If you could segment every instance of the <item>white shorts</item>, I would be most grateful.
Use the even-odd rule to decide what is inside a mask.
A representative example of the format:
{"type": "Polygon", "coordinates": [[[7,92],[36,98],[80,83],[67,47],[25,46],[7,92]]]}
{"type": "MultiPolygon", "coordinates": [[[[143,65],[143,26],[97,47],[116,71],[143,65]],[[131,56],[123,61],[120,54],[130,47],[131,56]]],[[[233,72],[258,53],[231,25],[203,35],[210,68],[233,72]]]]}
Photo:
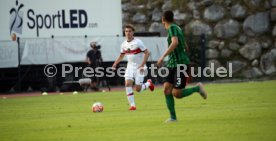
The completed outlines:
{"type": "MultiPolygon", "coordinates": [[[[137,67],[132,67],[128,66],[126,69],[124,77],[125,77],[125,80],[131,80],[135,82],[135,85],[142,85],[144,81],[145,74],[140,72],[141,71],[137,70],[137,67]]],[[[145,68],[146,70],[146,67],[145,68]]]]}

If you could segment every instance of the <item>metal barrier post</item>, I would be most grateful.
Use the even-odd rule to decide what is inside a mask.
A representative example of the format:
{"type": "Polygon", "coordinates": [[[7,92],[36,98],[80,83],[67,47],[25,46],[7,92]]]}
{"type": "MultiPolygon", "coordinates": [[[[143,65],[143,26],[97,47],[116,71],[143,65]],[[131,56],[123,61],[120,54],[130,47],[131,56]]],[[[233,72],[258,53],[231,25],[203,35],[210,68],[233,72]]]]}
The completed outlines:
{"type": "Polygon", "coordinates": [[[17,37],[18,51],[18,70],[17,68],[18,72],[17,71],[18,75],[18,83],[17,81],[18,87],[18,92],[21,92],[21,66],[20,62],[21,64],[20,51],[20,39],[21,38],[17,37]]]}
{"type": "MultiPolygon", "coordinates": [[[[201,73],[203,74],[203,70],[206,66],[206,58],[205,53],[206,49],[205,44],[206,46],[206,41],[205,34],[201,34],[200,41],[200,45],[201,49],[200,50],[200,66],[202,71],[201,73]]],[[[200,77],[201,81],[206,81],[206,77],[205,79],[204,75],[202,75],[201,79],[200,77]]]]}

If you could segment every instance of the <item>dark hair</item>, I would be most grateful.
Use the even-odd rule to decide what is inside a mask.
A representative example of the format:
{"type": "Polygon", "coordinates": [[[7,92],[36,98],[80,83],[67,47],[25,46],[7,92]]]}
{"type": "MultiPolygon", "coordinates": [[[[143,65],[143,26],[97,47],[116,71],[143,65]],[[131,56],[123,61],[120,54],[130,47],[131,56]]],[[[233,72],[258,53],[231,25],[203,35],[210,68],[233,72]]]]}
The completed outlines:
{"type": "Polygon", "coordinates": [[[165,11],[163,14],[163,17],[165,21],[170,23],[174,22],[174,15],[172,11],[168,10],[169,11],[165,11]]]}
{"type": "Polygon", "coordinates": [[[129,28],[133,30],[134,32],[135,30],[135,29],[133,25],[131,24],[127,24],[123,27],[125,28],[129,28]]]}

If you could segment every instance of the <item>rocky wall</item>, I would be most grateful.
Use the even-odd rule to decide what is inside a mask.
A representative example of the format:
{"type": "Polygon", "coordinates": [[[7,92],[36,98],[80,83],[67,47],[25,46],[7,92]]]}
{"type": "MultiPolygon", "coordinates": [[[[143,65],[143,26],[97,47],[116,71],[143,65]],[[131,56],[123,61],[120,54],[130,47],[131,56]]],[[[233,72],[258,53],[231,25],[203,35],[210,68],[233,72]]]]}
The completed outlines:
{"type": "Polygon", "coordinates": [[[238,77],[253,78],[264,76],[275,75],[276,71],[276,0],[202,0],[122,0],[123,24],[130,23],[135,24],[137,32],[160,32],[162,36],[166,36],[167,32],[162,25],[161,20],[162,12],[166,10],[173,10],[175,17],[175,22],[185,30],[185,34],[199,35],[204,34],[208,37],[207,48],[206,52],[207,64],[215,63],[215,66],[225,66],[229,63],[233,63],[233,74],[238,77]]]}

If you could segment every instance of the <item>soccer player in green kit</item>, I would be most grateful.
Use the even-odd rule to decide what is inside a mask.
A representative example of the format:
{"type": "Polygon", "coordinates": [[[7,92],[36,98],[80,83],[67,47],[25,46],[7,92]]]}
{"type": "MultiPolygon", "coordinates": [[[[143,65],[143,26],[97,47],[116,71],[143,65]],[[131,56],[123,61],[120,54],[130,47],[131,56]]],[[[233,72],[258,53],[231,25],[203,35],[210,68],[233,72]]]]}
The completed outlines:
{"type": "MultiPolygon", "coordinates": [[[[166,65],[169,71],[169,75],[164,78],[164,84],[163,84],[167,107],[170,113],[170,118],[165,122],[173,122],[177,121],[176,113],[175,110],[174,97],[178,99],[180,99],[184,97],[186,97],[196,92],[197,92],[205,99],[207,99],[207,94],[204,89],[202,83],[198,83],[195,87],[189,88],[185,88],[186,86],[187,81],[188,77],[184,73],[180,73],[179,77],[178,75],[177,77],[177,66],[180,65],[184,65],[189,66],[190,61],[186,52],[184,35],[181,29],[178,25],[174,24],[174,15],[172,11],[165,11],[162,16],[162,23],[168,32],[168,36],[167,40],[168,44],[168,48],[164,53],[159,59],[157,63],[157,66],[161,66],[162,63],[165,57],[168,56],[168,61],[166,65]]],[[[187,71],[189,70],[188,68],[187,71]]]]}

